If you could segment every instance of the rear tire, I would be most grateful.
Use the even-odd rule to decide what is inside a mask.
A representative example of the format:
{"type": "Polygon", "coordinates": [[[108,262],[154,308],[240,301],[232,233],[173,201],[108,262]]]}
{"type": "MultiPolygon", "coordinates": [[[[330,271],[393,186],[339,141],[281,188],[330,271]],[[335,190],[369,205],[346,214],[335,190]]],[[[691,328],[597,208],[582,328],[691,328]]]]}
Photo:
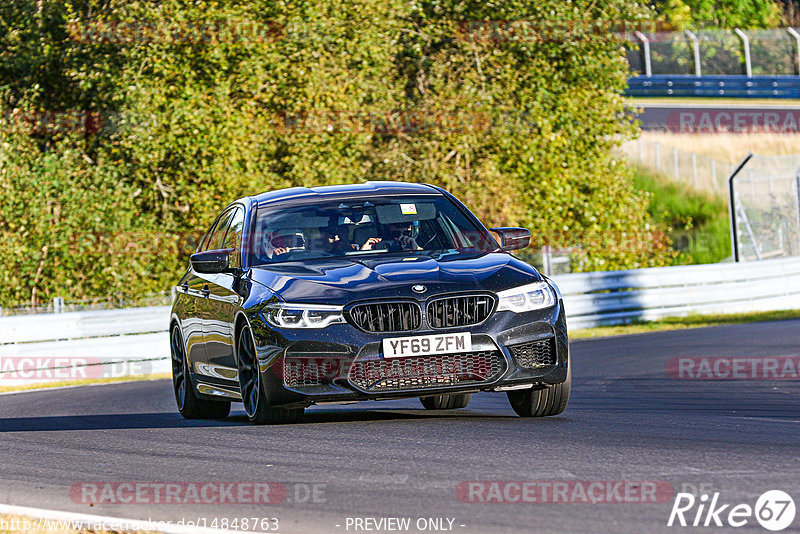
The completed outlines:
{"type": "Polygon", "coordinates": [[[571,366],[568,362],[567,377],[564,383],[547,386],[542,389],[532,389],[511,391],[507,392],[509,402],[516,413],[522,417],[540,417],[553,416],[562,413],[568,404],[571,388],[571,366]]]}
{"type": "Polygon", "coordinates": [[[176,401],[180,414],[187,419],[223,419],[229,415],[232,403],[223,401],[212,401],[199,398],[196,393],[190,374],[181,332],[179,326],[174,326],[171,333],[170,338],[173,384],[176,401]]]}
{"type": "Polygon", "coordinates": [[[286,408],[278,406],[270,406],[268,396],[260,370],[250,327],[245,325],[241,329],[238,337],[237,350],[240,387],[244,409],[250,421],[256,425],[288,423],[298,420],[304,412],[304,408],[286,408]]]}
{"type": "Polygon", "coordinates": [[[420,398],[422,405],[429,410],[443,410],[464,408],[468,405],[472,397],[471,393],[465,394],[449,394],[424,397],[420,398]]]}

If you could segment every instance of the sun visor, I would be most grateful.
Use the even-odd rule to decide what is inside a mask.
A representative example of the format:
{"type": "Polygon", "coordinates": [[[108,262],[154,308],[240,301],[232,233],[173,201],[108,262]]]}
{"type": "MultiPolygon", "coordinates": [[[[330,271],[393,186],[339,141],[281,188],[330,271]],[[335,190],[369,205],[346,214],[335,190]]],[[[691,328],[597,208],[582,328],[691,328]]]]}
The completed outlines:
{"type": "Polygon", "coordinates": [[[377,205],[375,208],[378,221],[382,224],[407,223],[416,221],[436,219],[436,208],[434,204],[430,203],[416,203],[410,202],[408,203],[377,205]]]}
{"type": "Polygon", "coordinates": [[[329,217],[310,216],[306,216],[302,213],[293,213],[273,219],[268,223],[271,228],[278,229],[292,229],[315,228],[326,228],[330,223],[329,217]]]}

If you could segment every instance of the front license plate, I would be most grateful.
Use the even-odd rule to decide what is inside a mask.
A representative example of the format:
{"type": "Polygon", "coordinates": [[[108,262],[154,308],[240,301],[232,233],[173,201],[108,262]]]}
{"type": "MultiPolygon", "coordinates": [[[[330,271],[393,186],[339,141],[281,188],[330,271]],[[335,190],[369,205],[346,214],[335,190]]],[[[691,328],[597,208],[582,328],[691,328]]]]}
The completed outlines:
{"type": "Polygon", "coordinates": [[[440,334],[391,338],[382,339],[384,358],[390,358],[468,352],[472,351],[471,332],[440,334]]]}

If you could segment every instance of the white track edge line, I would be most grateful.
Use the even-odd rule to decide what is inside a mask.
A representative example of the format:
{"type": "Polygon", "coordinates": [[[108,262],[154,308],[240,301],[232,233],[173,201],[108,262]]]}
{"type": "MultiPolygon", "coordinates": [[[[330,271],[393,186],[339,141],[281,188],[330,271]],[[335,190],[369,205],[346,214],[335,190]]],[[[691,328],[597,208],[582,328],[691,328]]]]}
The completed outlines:
{"type": "MultiPolygon", "coordinates": [[[[65,389],[99,386],[116,385],[137,382],[141,382],[163,380],[168,380],[170,377],[161,377],[157,378],[139,378],[127,380],[119,380],[111,382],[105,382],[81,384],[74,384],[59,386],[35,388],[36,389],[23,389],[11,391],[0,392],[0,396],[27,393],[32,392],[55,391],[65,389]]],[[[143,376],[141,375],[132,375],[135,376],[143,376]]]]}

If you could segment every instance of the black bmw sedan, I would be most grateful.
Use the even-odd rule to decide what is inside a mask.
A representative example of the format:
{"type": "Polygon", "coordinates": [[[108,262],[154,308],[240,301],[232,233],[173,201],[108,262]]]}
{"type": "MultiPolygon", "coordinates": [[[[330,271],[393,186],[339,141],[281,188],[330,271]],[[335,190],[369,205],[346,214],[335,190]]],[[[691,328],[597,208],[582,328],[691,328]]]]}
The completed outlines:
{"type": "Polygon", "coordinates": [[[170,335],[174,391],[179,411],[185,418],[220,418],[228,416],[232,402],[242,402],[250,421],[261,424],[296,420],[308,406],[419,396],[424,408],[437,410],[467,407],[474,392],[506,392],[514,411],[523,417],[561,414],[567,404],[572,384],[564,308],[557,287],[528,264],[508,252],[527,247],[531,234],[522,228],[487,228],[456,198],[436,186],[393,182],[371,182],[365,184],[279,190],[237,200],[224,209],[208,230],[180,281],[171,314],[170,335]]]}

